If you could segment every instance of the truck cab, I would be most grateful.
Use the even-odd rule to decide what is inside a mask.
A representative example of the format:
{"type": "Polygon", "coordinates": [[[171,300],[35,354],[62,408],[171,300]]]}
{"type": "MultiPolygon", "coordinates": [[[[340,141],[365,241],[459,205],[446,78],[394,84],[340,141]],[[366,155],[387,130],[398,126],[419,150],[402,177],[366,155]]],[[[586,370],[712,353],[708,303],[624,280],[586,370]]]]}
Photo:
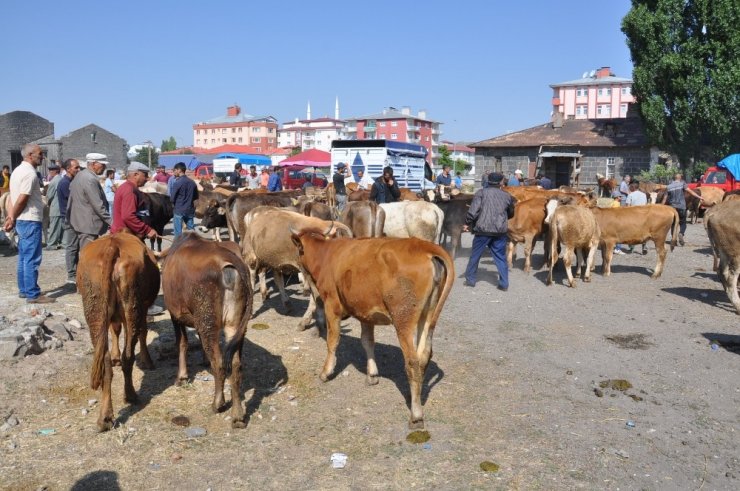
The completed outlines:
{"type": "Polygon", "coordinates": [[[727,192],[740,189],[740,183],[735,176],[740,175],[740,154],[734,154],[718,162],[716,166],[708,167],[698,183],[691,183],[687,186],[692,189],[699,187],[717,187],[722,189],[727,192]]]}

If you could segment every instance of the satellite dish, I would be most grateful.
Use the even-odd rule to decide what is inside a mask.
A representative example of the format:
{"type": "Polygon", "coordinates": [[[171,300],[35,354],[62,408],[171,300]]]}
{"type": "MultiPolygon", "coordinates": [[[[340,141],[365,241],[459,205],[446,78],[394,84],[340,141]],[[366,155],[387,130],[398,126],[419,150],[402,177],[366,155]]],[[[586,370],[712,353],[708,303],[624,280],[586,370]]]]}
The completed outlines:
{"type": "Polygon", "coordinates": [[[596,72],[595,70],[591,70],[589,74],[589,77],[593,78],[594,77],[596,72]]]}
{"type": "Polygon", "coordinates": [[[584,78],[585,79],[588,75],[589,72],[583,72],[582,78],[584,78]]]}

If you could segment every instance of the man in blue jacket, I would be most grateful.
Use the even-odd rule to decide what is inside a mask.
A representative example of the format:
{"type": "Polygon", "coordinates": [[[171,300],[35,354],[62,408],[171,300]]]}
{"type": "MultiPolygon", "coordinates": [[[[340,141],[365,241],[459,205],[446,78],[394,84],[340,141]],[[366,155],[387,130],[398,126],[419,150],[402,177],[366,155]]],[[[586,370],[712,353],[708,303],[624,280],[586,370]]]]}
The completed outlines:
{"type": "Polygon", "coordinates": [[[183,162],[179,162],[174,166],[173,173],[174,177],[170,195],[170,198],[173,203],[173,226],[175,239],[182,234],[182,226],[184,222],[188,230],[194,230],[194,214],[195,216],[194,201],[199,198],[197,187],[194,181],[186,176],[186,167],[183,162]]]}
{"type": "Polygon", "coordinates": [[[278,169],[275,169],[271,167],[268,169],[269,175],[267,190],[270,192],[282,191],[283,188],[278,169]]]}
{"type": "Polygon", "coordinates": [[[471,253],[465,273],[465,286],[474,287],[476,283],[478,265],[485,248],[490,250],[497,268],[499,277],[498,289],[502,291],[508,291],[508,267],[506,257],[506,252],[508,225],[508,219],[514,216],[514,198],[499,187],[505,176],[499,173],[491,173],[488,177],[489,187],[476,191],[466,216],[466,224],[462,230],[467,232],[471,226],[474,236],[471,253]]]}

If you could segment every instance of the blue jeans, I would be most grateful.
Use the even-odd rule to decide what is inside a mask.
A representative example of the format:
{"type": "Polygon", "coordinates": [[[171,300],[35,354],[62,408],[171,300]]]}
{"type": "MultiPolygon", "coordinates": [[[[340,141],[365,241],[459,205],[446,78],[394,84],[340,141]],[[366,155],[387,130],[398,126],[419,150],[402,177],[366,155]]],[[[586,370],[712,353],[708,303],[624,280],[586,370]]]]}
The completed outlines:
{"type": "Polygon", "coordinates": [[[179,215],[175,214],[173,217],[173,222],[174,234],[175,238],[179,237],[182,233],[182,226],[184,220],[187,230],[194,230],[194,217],[191,215],[179,215]]]}
{"type": "Polygon", "coordinates": [[[499,275],[498,287],[508,288],[509,284],[508,279],[508,266],[506,258],[507,235],[497,236],[474,235],[471,254],[465,273],[465,277],[468,283],[475,285],[479,262],[486,247],[490,250],[499,275]]]}
{"type": "Polygon", "coordinates": [[[16,229],[19,239],[18,248],[17,281],[20,294],[29,299],[33,299],[38,298],[41,292],[38,284],[38,271],[42,257],[42,223],[38,221],[17,220],[16,225],[16,229]]]}

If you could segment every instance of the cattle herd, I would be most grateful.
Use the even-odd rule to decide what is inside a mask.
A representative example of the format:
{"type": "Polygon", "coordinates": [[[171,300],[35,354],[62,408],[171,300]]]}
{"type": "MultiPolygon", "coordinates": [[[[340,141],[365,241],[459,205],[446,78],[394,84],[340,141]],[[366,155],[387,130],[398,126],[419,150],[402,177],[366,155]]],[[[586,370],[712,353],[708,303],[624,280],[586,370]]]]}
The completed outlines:
{"type": "MultiPolygon", "coordinates": [[[[123,233],[101,237],[82,250],[76,279],[95,353],[90,376],[93,389],[103,389],[98,425],[100,432],[110,429],[114,423],[111,395],[112,366],[121,365],[126,402],[134,403],[138,397],[131,381],[135,345],[139,342],[141,367],[154,368],[146,346],[146,314],[162,287],[165,306],[169,310],[179,351],[177,384],[188,380],[186,327],[195,328],[214,374],[215,388],[212,409],[217,412],[225,408],[224,385],[228,376],[232,388],[231,423],[236,429],[245,425],[241,387],[241,354],[257,283],[263,300],[267,299],[266,274],[270,270],[285,313],[292,309],[285,287],[284,274],[298,273],[303,292],[309,295],[309,306],[296,327],[303,331],[315,320],[316,328],[326,328],[327,355],[320,373],[321,381],[329,380],[335,370],[340,320],[352,316],[361,322],[361,341],[367,357],[367,384],[376,384],[379,377],[374,355],[374,326],[394,325],[403,355],[411,394],[409,428],[424,427],[420,387],[431,356],[434,329],[455,279],[454,260],[473,195],[441,196],[432,191],[419,195],[406,190],[407,201],[380,205],[355,192],[340,215],[332,203],[331,190],[305,195],[300,191],[267,192],[263,190],[244,191],[200,182],[196,211],[202,233],[213,229],[213,241],[187,231],[166,250],[155,253],[133,236],[123,233]],[[229,240],[221,240],[221,228],[228,229],[229,240]],[[118,337],[123,330],[124,347],[121,352],[118,337]]],[[[533,186],[504,187],[516,200],[515,214],[509,221],[508,265],[512,267],[518,243],[524,246],[524,272],[530,272],[532,252],[538,239],[544,243],[547,284],[552,284],[555,263],[562,257],[570,287],[577,286],[571,271],[572,255],[577,257],[577,276],[589,282],[598,248],[602,251],[602,275],[610,276],[613,246],[653,243],[658,257],[652,278],[661,277],[667,253],[666,240],[671,232],[671,251],[676,246],[679,218],[674,208],[656,203],[638,207],[598,208],[594,195],[572,189],[546,190],[533,186]]],[[[715,256],[715,269],[739,315],[740,309],[737,284],[740,273],[740,202],[730,193],[705,212],[704,222],[715,256]]],[[[161,233],[172,216],[172,207],[157,188],[146,189],[150,224],[161,233]]]]}

